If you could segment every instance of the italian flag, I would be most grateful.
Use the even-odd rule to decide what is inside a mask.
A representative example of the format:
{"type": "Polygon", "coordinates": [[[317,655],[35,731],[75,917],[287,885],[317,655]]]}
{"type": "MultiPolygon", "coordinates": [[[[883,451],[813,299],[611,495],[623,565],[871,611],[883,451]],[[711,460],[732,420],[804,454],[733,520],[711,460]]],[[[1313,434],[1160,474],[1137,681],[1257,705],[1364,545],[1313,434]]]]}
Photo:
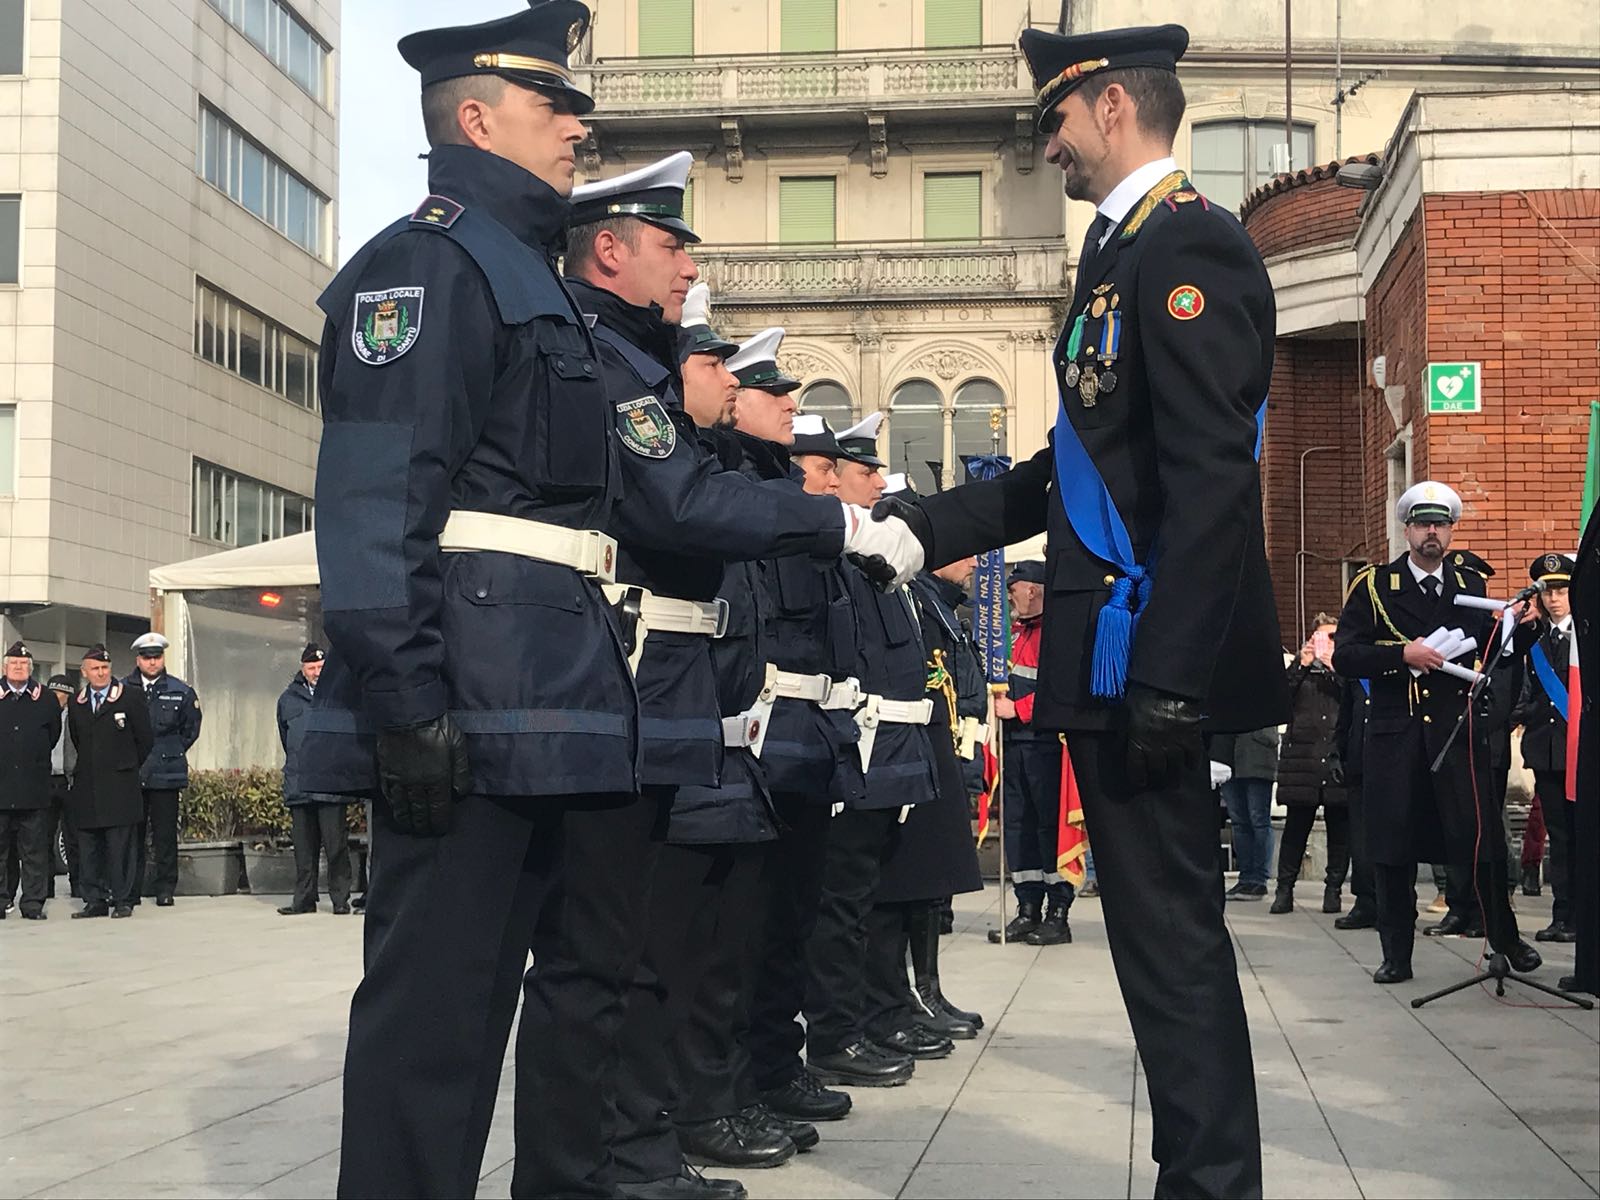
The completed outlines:
{"type": "Polygon", "coordinates": [[[1084,827],[1084,816],[1081,799],[1066,742],[1063,736],[1060,803],[1058,807],[1058,832],[1057,871],[1076,889],[1082,886],[1086,877],[1085,859],[1088,846],[1088,837],[1084,827]]]}

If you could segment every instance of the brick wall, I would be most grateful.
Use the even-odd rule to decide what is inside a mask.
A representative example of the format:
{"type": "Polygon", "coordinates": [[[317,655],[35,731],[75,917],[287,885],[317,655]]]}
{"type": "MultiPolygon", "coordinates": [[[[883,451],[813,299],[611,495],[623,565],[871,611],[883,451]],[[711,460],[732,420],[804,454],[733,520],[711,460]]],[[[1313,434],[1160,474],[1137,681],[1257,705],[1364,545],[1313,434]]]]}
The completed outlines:
{"type": "Polygon", "coordinates": [[[1361,454],[1357,408],[1361,400],[1363,369],[1355,338],[1318,340],[1289,338],[1278,340],[1261,462],[1267,554],[1286,648],[1299,648],[1318,609],[1336,612],[1342,597],[1343,559],[1365,557],[1361,532],[1361,454]],[[1300,470],[1303,455],[1305,473],[1303,606],[1297,606],[1297,563],[1301,532],[1300,470]],[[1306,454],[1314,447],[1333,447],[1306,454]]]}
{"type": "Polygon", "coordinates": [[[1366,192],[1339,187],[1331,175],[1280,190],[1257,194],[1245,209],[1245,227],[1264,258],[1299,250],[1349,242],[1354,236],[1358,223],[1357,209],[1366,192]]]}
{"type": "MultiPolygon", "coordinates": [[[[1519,583],[1536,554],[1576,547],[1589,403],[1600,393],[1600,189],[1430,195],[1368,297],[1368,355],[1388,353],[1391,380],[1406,387],[1407,418],[1414,420],[1413,473],[1446,481],[1463,495],[1464,513],[1455,544],[1472,548],[1519,583]],[[1429,417],[1421,411],[1425,364],[1429,361],[1481,361],[1483,413],[1429,417]]],[[[1369,503],[1383,496],[1382,448],[1394,427],[1376,394],[1368,402],[1369,503]]]]}

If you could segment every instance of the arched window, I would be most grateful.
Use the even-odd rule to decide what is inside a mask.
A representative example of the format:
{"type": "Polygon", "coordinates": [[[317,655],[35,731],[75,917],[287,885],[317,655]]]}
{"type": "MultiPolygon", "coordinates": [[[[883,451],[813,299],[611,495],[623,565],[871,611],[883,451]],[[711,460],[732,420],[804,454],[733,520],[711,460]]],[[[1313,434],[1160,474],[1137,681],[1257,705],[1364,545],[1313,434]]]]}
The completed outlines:
{"type": "Polygon", "coordinates": [[[806,386],[801,393],[799,407],[802,412],[820,414],[836,433],[852,426],[857,420],[851,398],[843,386],[830,380],[821,380],[806,386]]]}
{"type": "Polygon", "coordinates": [[[905,472],[918,493],[930,494],[938,490],[935,473],[944,474],[947,445],[943,396],[937,386],[925,380],[909,380],[896,388],[891,399],[887,461],[891,472],[905,472]]]}
{"type": "Polygon", "coordinates": [[[995,445],[991,428],[991,412],[1001,409],[998,452],[1006,453],[1004,410],[1006,406],[1005,396],[999,386],[987,379],[974,379],[963,384],[956,391],[951,419],[951,443],[950,468],[946,475],[946,483],[959,484],[966,480],[962,456],[994,452],[995,445]]]}

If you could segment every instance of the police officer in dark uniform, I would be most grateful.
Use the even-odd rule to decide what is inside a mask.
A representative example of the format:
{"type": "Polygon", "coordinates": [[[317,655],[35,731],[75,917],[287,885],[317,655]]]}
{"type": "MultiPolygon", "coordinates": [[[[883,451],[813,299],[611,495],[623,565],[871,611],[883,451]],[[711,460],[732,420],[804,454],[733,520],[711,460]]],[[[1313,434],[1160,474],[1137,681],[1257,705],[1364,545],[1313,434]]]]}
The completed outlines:
{"type": "Polygon", "coordinates": [[[572,0],[552,0],[499,21],[408,35],[399,50],[421,74],[432,196],[357,252],[320,300],[328,319],[320,362],[324,423],[317,488],[319,565],[329,654],[304,731],[302,784],[312,792],[377,792],[372,838],[376,871],[365,912],[366,973],[353,1001],[346,1067],[341,1196],[468,1196],[475,1188],[529,949],[537,944],[537,968],[527,976],[518,1037],[515,1196],[608,1194],[608,1144],[624,997],[642,949],[662,811],[639,794],[637,700],[620,625],[601,588],[614,580],[615,544],[604,532],[621,487],[614,414],[587,322],[551,264],[564,236],[576,150],[592,100],[574,87],[565,60],[588,26],[588,10],[572,0]]]}
{"type": "Polygon", "coordinates": [[[136,832],[144,811],[139,772],[154,745],[148,705],[142,696],[114,678],[109,651],[98,643],[87,650],[82,661],[83,685],[68,709],[68,731],[78,754],[69,805],[73,827],[78,831],[84,908],[71,914],[72,918],[131,917],[138,891],[136,832]]]}
{"type": "MultiPolygon", "coordinates": [[[[857,748],[859,731],[853,718],[861,693],[855,671],[856,615],[845,587],[843,563],[820,564],[793,557],[762,562],[758,569],[767,599],[769,652],[777,694],[761,756],[778,819],[780,836],[769,861],[765,915],[754,971],[748,1028],[744,1035],[748,1064],[739,1095],[758,1099],[781,1117],[807,1122],[843,1119],[853,1107],[849,1093],[825,1088],[801,1061],[806,1035],[800,1020],[805,994],[804,950],[817,921],[828,829],[833,809],[864,795],[865,783],[857,748]]],[[[843,452],[820,415],[796,415],[793,394],[800,382],[780,369],[776,356],[785,331],[775,326],[748,338],[728,364],[740,386],[734,410],[734,430],[744,459],[740,469],[749,477],[817,495],[838,495],[837,462],[843,452]]]]}
{"type": "Polygon", "coordinates": [[[54,853],[51,837],[51,754],[62,732],[59,706],[54,694],[32,679],[33,657],[27,646],[19,640],[5,651],[3,673],[0,679],[0,846],[8,846],[15,837],[20,871],[20,912],[23,919],[38,920],[45,918],[45,903],[52,893],[54,853]]]}
{"type": "MultiPolygon", "coordinates": [[[[848,802],[829,824],[818,919],[807,946],[806,1036],[808,1068],[824,1083],[863,1086],[896,1086],[910,1080],[916,1058],[944,1058],[953,1050],[952,1040],[923,1026],[870,1029],[867,994],[868,918],[896,829],[915,806],[938,800],[938,787],[928,730],[934,705],[927,695],[927,658],[910,593],[902,587],[885,593],[856,568],[845,568],[845,584],[858,624],[855,675],[866,695],[856,717],[861,736],[859,751],[865,774],[865,795],[848,802]]],[[[869,507],[881,497],[884,483],[876,442],[883,415],[877,411],[837,436],[844,456],[839,466],[841,499],[869,507]]]]}
{"type": "MultiPolygon", "coordinates": [[[[1531,971],[1541,964],[1539,953],[1519,937],[1511,906],[1500,798],[1493,796],[1488,740],[1478,722],[1468,723],[1455,738],[1438,771],[1432,769],[1466,704],[1469,681],[1438,670],[1448,660],[1426,640],[1442,628],[1459,629],[1477,645],[1456,656],[1464,666],[1499,649],[1492,642],[1497,623],[1493,613],[1454,604],[1455,595],[1485,596],[1484,577],[1443,560],[1461,507],[1460,497],[1445,484],[1425,480],[1407,491],[1396,503],[1410,549],[1394,562],[1362,571],[1347,596],[1335,635],[1334,669],[1347,677],[1368,680],[1372,689],[1363,762],[1367,849],[1374,865],[1378,929],[1384,955],[1373,981],[1388,985],[1410,979],[1415,917],[1414,869],[1418,861],[1476,864],[1476,890],[1481,896],[1485,929],[1492,948],[1507,955],[1516,971],[1531,971]]],[[[1525,650],[1533,628],[1526,625],[1515,635],[1525,650]]]]}
{"type": "Polygon", "coordinates": [[[177,852],[180,791],[189,785],[187,753],[198,739],[203,716],[195,689],[166,670],[165,653],[170,643],[164,635],[151,631],[132,642],[138,668],[123,681],[129,689],[139,689],[148,705],[155,745],[140,771],[146,815],[138,833],[137,879],[145,886],[147,838],[153,866],[148,883],[159,907],[173,906],[177,880],[177,852]]]}
{"type": "Polygon", "coordinates": [[[1528,651],[1521,693],[1510,724],[1523,726],[1521,747],[1524,766],[1534,773],[1535,791],[1543,810],[1548,835],[1553,906],[1551,924],[1535,933],[1536,941],[1575,942],[1577,937],[1573,913],[1574,869],[1574,805],[1567,802],[1568,672],[1573,624],[1569,590],[1575,563],[1570,556],[1554,553],[1537,557],[1530,566],[1530,578],[1544,587],[1537,600],[1545,617],[1540,635],[1528,651]]]}
{"type": "MultiPolygon", "coordinates": [[[[969,558],[918,575],[909,586],[927,656],[927,693],[934,706],[928,736],[937,771],[938,795],[934,801],[916,806],[892,832],[867,925],[866,1028],[878,1041],[920,1025],[952,1041],[974,1039],[983,1023],[980,1014],[958,1009],[943,996],[938,965],[939,915],[948,896],[983,890],[959,750],[966,724],[965,753],[974,753],[972,726],[987,713],[987,694],[972,644],[955,608],[964,601],[976,559],[969,558]],[[913,965],[914,988],[907,988],[907,958],[913,965]]],[[[901,493],[906,486],[905,475],[889,475],[886,494],[901,493]]]]}
{"type": "Polygon", "coordinates": [[[1278,628],[1263,543],[1255,419],[1268,391],[1275,339],[1274,292],[1257,252],[1233,215],[1197,194],[1169,155],[1185,104],[1174,66],[1188,43],[1184,28],[1169,26],[1065,36],[1025,29],[1020,44],[1034,78],[1048,160],[1062,169],[1067,196],[1097,204],[1054,365],[1062,398],[1051,447],[998,479],[951,489],[921,501],[928,562],[940,562],[1047,532],[1046,595],[1036,726],[1065,731],[1094,849],[1110,946],[1149,1084],[1159,1195],[1260,1196],[1259,1124],[1248,1032],[1224,910],[1203,732],[1241,732],[1283,723],[1288,713],[1278,628]]]}

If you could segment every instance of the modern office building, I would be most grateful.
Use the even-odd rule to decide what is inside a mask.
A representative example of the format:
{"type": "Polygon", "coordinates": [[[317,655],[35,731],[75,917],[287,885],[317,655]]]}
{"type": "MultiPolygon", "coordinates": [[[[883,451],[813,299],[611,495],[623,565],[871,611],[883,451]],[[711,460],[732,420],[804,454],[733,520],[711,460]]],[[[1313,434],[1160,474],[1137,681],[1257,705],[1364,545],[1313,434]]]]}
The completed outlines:
{"type": "Polygon", "coordinates": [[[43,671],[75,666],[83,647],[104,639],[125,666],[129,639],[150,624],[148,572],[154,566],[311,528],[313,468],[320,432],[315,365],[322,321],[314,300],[332,274],[337,183],[336,58],[339,0],[0,0],[0,639],[26,638],[43,671]]]}

